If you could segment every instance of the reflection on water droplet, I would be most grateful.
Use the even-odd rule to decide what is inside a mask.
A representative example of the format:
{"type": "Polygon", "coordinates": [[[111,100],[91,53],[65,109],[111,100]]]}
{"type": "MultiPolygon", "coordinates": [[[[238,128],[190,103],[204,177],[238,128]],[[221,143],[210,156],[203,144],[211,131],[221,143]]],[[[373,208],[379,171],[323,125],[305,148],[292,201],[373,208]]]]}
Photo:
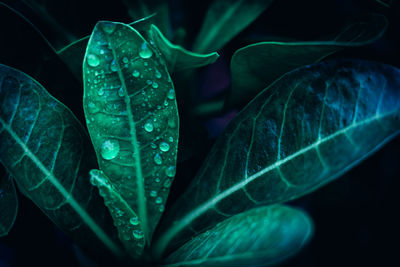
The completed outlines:
{"type": "Polygon", "coordinates": [[[145,58],[150,58],[153,54],[153,53],[147,45],[148,44],[144,42],[141,46],[141,48],[139,52],[139,56],[142,58],[147,59],[145,58]]]}
{"type": "Polygon", "coordinates": [[[92,67],[96,67],[99,66],[100,62],[99,58],[97,58],[99,57],[93,54],[89,54],[87,57],[87,61],[88,65],[92,67]]]}
{"type": "Polygon", "coordinates": [[[154,82],[152,84],[153,89],[154,88],[158,88],[158,83],[154,82]]]}
{"type": "Polygon", "coordinates": [[[132,76],[136,78],[139,77],[140,73],[138,70],[134,70],[132,73],[132,76]]]}
{"type": "Polygon", "coordinates": [[[173,100],[175,98],[175,94],[173,89],[170,89],[167,94],[167,98],[170,98],[168,99],[173,100]]]}
{"type": "Polygon", "coordinates": [[[130,60],[126,57],[123,57],[122,61],[124,62],[122,63],[128,63],[129,61],[130,60]]]}
{"type": "Polygon", "coordinates": [[[153,189],[150,193],[150,197],[156,197],[157,196],[157,192],[154,190],[153,189]]]}
{"type": "Polygon", "coordinates": [[[139,224],[139,220],[137,216],[130,218],[130,224],[134,225],[138,225],[139,224]]]}
{"type": "Polygon", "coordinates": [[[113,60],[110,65],[110,69],[112,72],[116,72],[118,68],[117,64],[116,64],[115,60],[113,60]]]}
{"type": "Polygon", "coordinates": [[[170,148],[169,144],[165,142],[161,142],[159,146],[160,150],[164,152],[167,152],[170,148]]]}
{"type": "Polygon", "coordinates": [[[102,27],[103,31],[109,34],[110,34],[115,30],[116,26],[114,23],[107,22],[103,22],[105,23],[102,23],[102,27]]]}
{"type": "Polygon", "coordinates": [[[168,140],[170,141],[168,142],[173,142],[173,137],[171,135],[168,140]]]}
{"type": "Polygon", "coordinates": [[[143,231],[139,230],[133,230],[133,231],[132,233],[134,238],[138,239],[142,239],[144,236],[143,231]]]}
{"type": "Polygon", "coordinates": [[[151,121],[147,121],[144,126],[144,129],[148,132],[152,132],[154,130],[154,126],[152,122],[151,121]]]}
{"type": "Polygon", "coordinates": [[[156,204],[161,204],[162,202],[162,196],[161,198],[160,196],[156,198],[155,201],[156,204]]]}
{"type": "Polygon", "coordinates": [[[106,160],[110,160],[116,158],[120,150],[120,146],[118,141],[113,139],[108,139],[110,140],[106,140],[102,143],[100,151],[102,157],[106,160]]]}
{"type": "Polygon", "coordinates": [[[163,184],[165,188],[169,188],[171,186],[172,182],[172,180],[170,179],[166,179],[168,180],[165,180],[164,184],[163,184]]]}
{"type": "Polygon", "coordinates": [[[160,154],[157,153],[154,157],[154,159],[153,157],[154,161],[157,165],[161,165],[162,163],[162,159],[160,155],[160,154]]]}
{"type": "Polygon", "coordinates": [[[169,167],[165,170],[165,174],[169,177],[174,177],[176,173],[176,169],[175,166],[171,166],[169,167]]]}
{"type": "Polygon", "coordinates": [[[118,95],[121,97],[125,96],[124,95],[124,90],[121,86],[118,91],[118,95]]]}

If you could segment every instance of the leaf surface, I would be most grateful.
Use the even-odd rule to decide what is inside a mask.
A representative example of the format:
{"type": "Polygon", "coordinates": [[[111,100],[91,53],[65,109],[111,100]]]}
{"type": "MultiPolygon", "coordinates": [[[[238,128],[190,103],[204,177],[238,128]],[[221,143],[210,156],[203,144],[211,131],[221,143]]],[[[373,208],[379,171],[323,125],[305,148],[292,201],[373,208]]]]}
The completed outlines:
{"type": "Polygon", "coordinates": [[[108,230],[105,219],[106,211],[89,182],[88,169],[96,166],[94,154],[89,139],[82,126],[67,108],[47,93],[43,87],[26,74],[6,66],[0,64],[0,161],[14,178],[23,192],[57,225],[85,244],[95,247],[92,243],[100,241],[115,254],[120,254],[120,250],[108,230]],[[92,239],[93,233],[98,239],[92,239]]]}
{"type": "Polygon", "coordinates": [[[275,1],[273,0],[221,0],[217,1],[213,1],[207,13],[200,32],[195,41],[193,51],[200,53],[207,53],[221,49],[223,46],[250,24],[267,8],[275,1]]]}
{"type": "Polygon", "coordinates": [[[234,54],[231,61],[231,74],[232,84],[230,93],[228,99],[228,106],[233,106],[247,103],[267,86],[284,74],[298,67],[319,62],[326,57],[347,47],[356,47],[370,44],[380,38],[385,31],[388,25],[387,19],[382,15],[370,15],[353,24],[349,25],[344,29],[332,41],[298,42],[262,42],[249,45],[238,50],[234,54]]]}
{"type": "Polygon", "coordinates": [[[165,261],[170,264],[164,266],[269,266],[277,263],[292,256],[302,248],[312,236],[313,230],[313,225],[311,219],[303,212],[299,210],[285,206],[279,205],[256,208],[246,212],[238,214],[218,224],[211,229],[198,235],[173,252],[165,261]]]}
{"type": "Polygon", "coordinates": [[[226,218],[249,209],[255,206],[287,201],[297,198],[335,179],[367,157],[400,132],[400,71],[392,66],[364,61],[343,60],[327,62],[303,67],[285,75],[260,94],[235,117],[215,144],[193,182],[174,206],[167,210],[165,227],[160,229],[160,235],[155,245],[155,253],[160,255],[168,245],[173,248],[178,243],[226,218]]]}
{"type": "Polygon", "coordinates": [[[175,174],[179,124],[174,88],[161,54],[144,39],[136,30],[125,24],[110,22],[99,22],[96,26],[89,41],[83,67],[84,79],[84,109],[89,131],[97,156],[100,168],[110,180],[121,196],[138,215],[146,244],[150,244],[152,234],[163,211],[170,187],[175,174]]]}
{"type": "Polygon", "coordinates": [[[172,73],[175,71],[181,71],[189,69],[196,68],[208,65],[214,63],[218,59],[219,55],[215,52],[207,54],[200,54],[189,51],[178,45],[175,45],[170,42],[154,24],[151,25],[149,34],[152,41],[154,41],[155,45],[160,51],[163,55],[168,66],[169,72],[172,73]]]}
{"type": "Polygon", "coordinates": [[[0,237],[5,236],[8,234],[14,224],[18,211],[18,199],[14,184],[11,177],[4,176],[0,180],[0,237]]]}

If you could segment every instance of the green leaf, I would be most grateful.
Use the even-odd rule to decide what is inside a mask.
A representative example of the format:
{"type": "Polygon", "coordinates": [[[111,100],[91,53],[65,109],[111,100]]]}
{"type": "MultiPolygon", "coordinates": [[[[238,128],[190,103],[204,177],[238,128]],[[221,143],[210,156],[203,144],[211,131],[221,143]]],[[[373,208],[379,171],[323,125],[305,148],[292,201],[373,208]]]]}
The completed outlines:
{"type": "Polygon", "coordinates": [[[143,232],[142,232],[139,219],[137,215],[126,202],[117,191],[116,187],[111,184],[110,180],[102,171],[96,170],[90,170],[91,178],[91,183],[98,187],[100,195],[104,198],[106,207],[108,207],[109,211],[113,218],[115,227],[117,227],[120,239],[131,257],[138,258],[143,252],[144,247],[143,232]]]}
{"type": "Polygon", "coordinates": [[[335,179],[370,155],[400,132],[400,70],[387,65],[363,61],[344,60],[317,64],[300,68],[285,75],[260,94],[235,117],[215,144],[193,182],[172,208],[167,210],[166,221],[170,227],[160,228],[160,235],[155,245],[155,253],[161,255],[167,246],[175,247],[175,244],[185,241],[195,232],[199,232],[230,216],[247,210],[255,206],[287,201],[297,198],[335,179]]]}
{"type": "Polygon", "coordinates": [[[285,206],[275,205],[273,206],[256,208],[246,212],[238,214],[218,224],[213,228],[200,234],[189,241],[172,253],[165,261],[170,264],[163,266],[265,266],[277,263],[297,253],[311,238],[313,231],[313,225],[311,219],[302,211],[285,206]]]}
{"type": "Polygon", "coordinates": [[[248,103],[255,96],[271,83],[284,74],[298,67],[309,64],[317,63],[326,57],[347,47],[356,47],[373,43],[382,36],[388,25],[387,19],[382,15],[370,15],[357,22],[349,25],[338,34],[335,39],[331,41],[301,42],[262,42],[249,45],[238,50],[234,54],[231,61],[231,74],[232,84],[230,94],[228,98],[228,106],[234,106],[248,103]]]}
{"type": "Polygon", "coordinates": [[[189,69],[201,67],[213,63],[218,59],[219,55],[215,52],[207,54],[200,54],[189,51],[178,45],[172,44],[161,32],[155,25],[151,25],[149,35],[150,35],[150,39],[154,42],[156,47],[160,50],[164,57],[168,66],[169,73],[173,73],[175,71],[181,71],[189,69]]]}
{"type": "Polygon", "coordinates": [[[0,161],[14,178],[22,190],[53,222],[79,240],[90,248],[100,241],[113,252],[119,256],[120,252],[117,244],[113,240],[106,226],[106,211],[93,188],[89,183],[88,171],[96,165],[94,154],[88,137],[83,128],[71,112],[63,105],[47,93],[42,86],[24,73],[0,64],[0,161]]]}
{"type": "Polygon", "coordinates": [[[18,199],[14,184],[11,177],[2,177],[0,180],[0,237],[5,236],[8,234],[14,224],[17,215],[18,209],[18,199]]]}
{"type": "Polygon", "coordinates": [[[161,216],[175,172],[178,140],[179,122],[177,107],[173,85],[160,52],[150,45],[136,30],[129,26],[121,23],[107,22],[99,22],[95,27],[89,41],[83,67],[84,79],[84,109],[89,131],[97,156],[100,168],[114,185],[121,196],[138,215],[146,244],[149,245],[154,230],[161,216]]]}
{"type": "Polygon", "coordinates": [[[208,11],[201,29],[200,32],[195,41],[193,51],[201,53],[206,53],[218,50],[220,49],[228,42],[250,24],[260,15],[264,12],[264,10],[272,4],[274,0],[221,0],[217,1],[213,1],[208,11]]]}
{"type": "MultiPolygon", "coordinates": [[[[88,42],[90,36],[86,36],[82,38],[57,51],[58,56],[60,57],[63,62],[67,65],[70,70],[79,81],[82,81],[82,64],[88,42]]],[[[140,32],[144,31],[148,31],[150,26],[150,22],[154,16],[154,14],[148,16],[128,24],[133,27],[140,32]]]]}

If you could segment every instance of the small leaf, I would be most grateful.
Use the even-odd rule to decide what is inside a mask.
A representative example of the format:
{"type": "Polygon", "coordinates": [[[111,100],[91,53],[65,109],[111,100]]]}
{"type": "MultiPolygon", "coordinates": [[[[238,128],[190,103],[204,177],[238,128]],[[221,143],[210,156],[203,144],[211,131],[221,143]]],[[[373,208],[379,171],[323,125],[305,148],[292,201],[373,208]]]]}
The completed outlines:
{"type": "Polygon", "coordinates": [[[0,237],[7,235],[11,229],[15,221],[17,215],[18,209],[18,199],[14,184],[11,177],[2,177],[0,180],[0,237]]]}
{"type": "Polygon", "coordinates": [[[117,191],[116,186],[112,184],[108,177],[106,177],[102,171],[96,170],[91,170],[90,172],[92,184],[98,187],[100,195],[104,198],[105,204],[108,208],[110,213],[113,217],[114,223],[118,230],[120,240],[121,240],[130,256],[134,258],[138,257],[143,253],[144,245],[143,233],[141,229],[139,218],[117,191]]]}
{"type": "Polygon", "coordinates": [[[84,81],[84,109],[89,131],[97,156],[100,168],[114,185],[118,185],[117,191],[139,217],[145,243],[149,245],[154,230],[162,214],[175,173],[178,140],[179,122],[177,107],[173,86],[165,64],[160,53],[145,40],[136,30],[125,24],[110,22],[99,22],[95,27],[89,41],[83,67],[84,81]]]}
{"type": "Polygon", "coordinates": [[[178,201],[167,212],[165,220],[170,227],[160,228],[160,236],[155,244],[155,251],[159,256],[168,245],[173,249],[177,243],[185,241],[195,232],[199,232],[226,218],[249,209],[255,206],[287,201],[297,198],[335,179],[370,155],[394,137],[400,132],[400,70],[390,66],[371,62],[346,60],[328,62],[303,67],[285,75],[261,93],[232,120],[215,144],[195,179],[178,201]]]}
{"type": "Polygon", "coordinates": [[[205,66],[213,63],[218,59],[219,55],[215,52],[207,54],[200,54],[189,51],[178,45],[172,44],[161,32],[155,25],[151,25],[149,34],[152,41],[154,41],[155,45],[160,51],[163,55],[167,63],[169,72],[172,73],[175,71],[180,71],[205,66]]]}
{"type": "Polygon", "coordinates": [[[349,25],[337,35],[335,39],[331,41],[317,42],[262,42],[249,45],[238,50],[234,54],[231,61],[231,67],[232,87],[228,99],[227,106],[234,106],[248,103],[255,96],[271,83],[284,74],[298,67],[305,65],[319,62],[326,57],[347,47],[355,47],[370,44],[380,38],[385,31],[388,25],[387,19],[382,15],[371,15],[355,23],[349,25]]]}
{"type": "Polygon", "coordinates": [[[313,225],[311,219],[303,212],[299,210],[285,206],[279,205],[256,208],[246,212],[238,214],[218,224],[213,228],[196,236],[172,253],[165,261],[170,264],[163,266],[269,266],[277,263],[297,253],[307,242],[311,238],[313,231],[313,225]]]}
{"type": "Polygon", "coordinates": [[[201,53],[206,53],[219,50],[228,42],[250,24],[270,6],[275,0],[220,0],[218,1],[213,1],[208,11],[201,29],[200,32],[195,41],[193,51],[201,53]]]}
{"type": "MultiPolygon", "coordinates": [[[[61,59],[68,67],[74,75],[79,81],[82,81],[82,64],[86,49],[88,41],[91,36],[86,36],[82,38],[57,51],[58,55],[61,59]]],[[[150,22],[154,15],[153,14],[128,24],[133,27],[140,32],[143,31],[147,31],[150,26],[150,22]]]]}
{"type": "Polygon", "coordinates": [[[107,213],[93,188],[89,183],[88,169],[96,166],[94,154],[88,137],[83,128],[71,112],[63,105],[47,93],[43,87],[26,74],[6,66],[0,64],[0,161],[14,178],[24,194],[32,200],[53,222],[76,238],[83,244],[94,248],[99,240],[115,254],[120,255],[120,250],[108,230],[105,219],[107,213]],[[92,238],[92,234],[97,237],[98,239],[92,238]]]}

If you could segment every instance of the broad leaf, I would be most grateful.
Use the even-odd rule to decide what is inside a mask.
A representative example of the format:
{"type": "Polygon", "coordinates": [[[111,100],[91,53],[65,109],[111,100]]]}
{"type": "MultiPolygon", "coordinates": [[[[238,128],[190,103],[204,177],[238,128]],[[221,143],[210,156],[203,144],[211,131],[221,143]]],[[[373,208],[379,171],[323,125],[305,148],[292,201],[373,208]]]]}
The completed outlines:
{"type": "Polygon", "coordinates": [[[99,22],[94,29],[88,45],[83,67],[84,79],[84,106],[88,129],[96,152],[100,168],[116,188],[118,193],[129,205],[134,212],[138,214],[143,235],[138,242],[144,239],[146,244],[150,244],[152,234],[162,214],[175,171],[178,140],[179,121],[173,85],[164,62],[160,53],[153,47],[133,28],[125,24],[110,22],[99,22]]]}
{"type": "Polygon", "coordinates": [[[249,45],[238,50],[234,54],[231,61],[231,77],[232,81],[230,94],[228,98],[228,106],[233,106],[247,103],[267,86],[284,74],[298,67],[318,62],[326,57],[347,47],[355,47],[370,44],[380,38],[387,28],[388,22],[384,16],[380,15],[371,15],[355,23],[349,25],[338,34],[334,40],[321,42],[262,42],[249,45]]]}
{"type": "Polygon", "coordinates": [[[201,67],[213,63],[218,59],[219,55],[215,52],[207,54],[200,54],[189,51],[178,45],[172,44],[161,32],[155,25],[151,25],[149,34],[152,41],[154,41],[156,47],[160,50],[164,57],[168,66],[169,72],[180,71],[195,68],[201,67]]]}
{"type": "Polygon", "coordinates": [[[0,237],[7,235],[11,229],[15,221],[17,215],[18,209],[18,199],[14,184],[11,177],[2,177],[0,180],[0,237]]]}
{"type": "Polygon", "coordinates": [[[213,1],[208,11],[201,29],[200,32],[195,41],[193,51],[201,53],[206,53],[219,50],[228,42],[250,24],[268,7],[275,1],[273,0],[220,0],[218,1],[213,1]]]}
{"type": "Polygon", "coordinates": [[[160,255],[168,245],[172,247],[208,227],[228,217],[249,209],[255,206],[287,201],[303,195],[335,179],[367,157],[400,132],[400,71],[392,66],[369,62],[344,60],[317,64],[301,68],[285,75],[260,94],[235,117],[215,144],[195,179],[185,193],[167,213],[165,228],[160,230],[155,252],[160,255]]]}
{"type": "Polygon", "coordinates": [[[265,266],[277,263],[293,255],[301,249],[311,237],[313,232],[313,225],[311,219],[304,213],[300,211],[286,206],[276,205],[273,206],[257,208],[234,216],[218,224],[213,228],[196,236],[171,254],[166,260],[168,264],[163,266],[265,266]]]}
{"type": "Polygon", "coordinates": [[[67,108],[47,93],[45,89],[30,77],[23,73],[0,64],[0,161],[14,178],[23,191],[57,225],[88,246],[93,247],[100,241],[116,254],[120,254],[118,246],[108,233],[105,219],[106,211],[89,181],[88,173],[90,169],[96,166],[94,154],[89,139],[82,126],[67,108]]]}
{"type": "MultiPolygon", "coordinates": [[[[68,67],[75,77],[80,81],[82,80],[82,64],[88,42],[90,36],[86,36],[82,38],[57,51],[58,55],[61,59],[68,67]]],[[[141,32],[144,31],[148,31],[150,26],[150,22],[154,16],[154,14],[135,21],[129,24],[130,26],[135,27],[135,29],[141,32]]]]}
{"type": "Polygon", "coordinates": [[[110,183],[109,178],[105,176],[103,172],[98,170],[90,170],[91,178],[91,183],[98,187],[100,195],[104,198],[105,202],[104,202],[113,218],[114,224],[118,229],[119,237],[131,257],[135,258],[140,256],[143,252],[144,246],[144,241],[142,237],[143,233],[141,228],[139,219],[137,215],[126,202],[117,191],[116,187],[110,183]]]}

